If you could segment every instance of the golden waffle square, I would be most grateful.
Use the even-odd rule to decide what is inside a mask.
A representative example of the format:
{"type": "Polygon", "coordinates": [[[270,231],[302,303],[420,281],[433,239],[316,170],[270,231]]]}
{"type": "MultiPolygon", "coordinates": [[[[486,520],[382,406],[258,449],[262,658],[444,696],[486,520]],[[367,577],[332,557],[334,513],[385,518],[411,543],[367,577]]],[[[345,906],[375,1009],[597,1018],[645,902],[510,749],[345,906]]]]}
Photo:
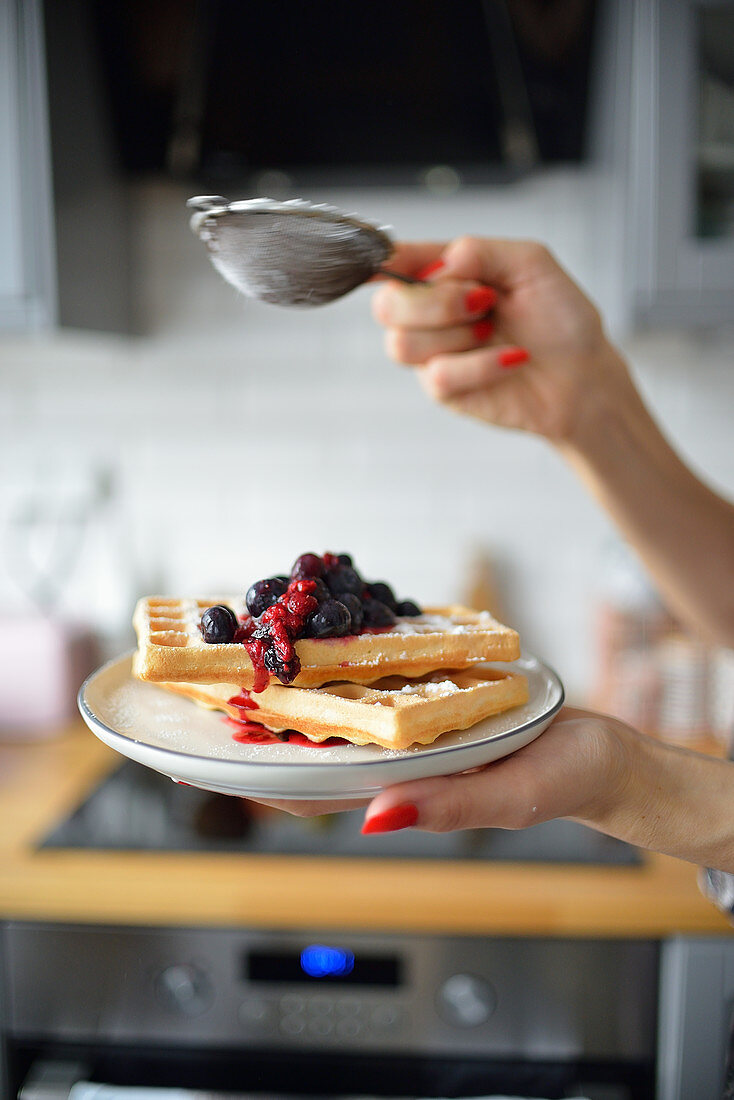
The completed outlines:
{"type": "Polygon", "coordinates": [[[373,743],[388,749],[404,749],[414,744],[429,745],[442,733],[469,728],[485,718],[526,702],[528,698],[528,682],[522,674],[500,671],[478,663],[470,669],[433,672],[413,681],[397,676],[381,678],[369,686],[344,682],[334,682],[318,688],[298,688],[273,684],[251,699],[252,709],[247,708],[247,698],[235,684],[162,683],[161,687],[190,698],[207,707],[222,710],[231,717],[257,722],[278,732],[288,729],[297,730],[317,743],[335,735],[359,745],[373,743]]]}
{"type": "MultiPolygon", "coordinates": [[[[424,609],[423,615],[401,618],[388,630],[341,637],[297,640],[295,647],[302,669],[293,682],[294,687],[317,687],[336,679],[366,684],[390,674],[414,679],[441,668],[464,668],[481,661],[512,661],[521,655],[518,633],[496,621],[488,612],[478,612],[456,605],[424,609]]],[[[234,683],[248,690],[255,685],[255,670],[244,644],[211,644],[204,642],[198,627],[203,611],[217,603],[227,604],[240,617],[245,614],[244,598],[222,597],[203,599],[150,596],[138,601],[133,620],[139,644],[132,664],[135,677],[154,682],[234,683]]]]}

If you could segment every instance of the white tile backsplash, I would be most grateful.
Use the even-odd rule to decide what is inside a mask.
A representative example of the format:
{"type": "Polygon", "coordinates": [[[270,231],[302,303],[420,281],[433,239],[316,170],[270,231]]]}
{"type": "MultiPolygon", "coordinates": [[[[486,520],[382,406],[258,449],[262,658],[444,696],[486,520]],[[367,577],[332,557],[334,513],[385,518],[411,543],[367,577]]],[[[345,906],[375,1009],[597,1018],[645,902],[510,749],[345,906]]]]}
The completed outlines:
{"type": "MultiPolygon", "coordinates": [[[[403,596],[437,603],[466,598],[470,562],[478,547],[494,562],[503,610],[532,648],[559,670],[572,695],[583,696],[592,676],[591,616],[612,527],[544,441],[486,427],[436,407],[427,399],[411,373],[387,360],[365,288],[324,309],[289,311],[245,301],[216,275],[186,225],[185,193],[169,185],[149,184],[135,192],[138,286],[148,335],[130,340],[71,333],[0,340],[0,468],[0,523],[6,526],[13,501],[40,469],[44,478],[102,463],[117,471],[116,559],[80,564],[66,591],[66,606],[102,600],[100,584],[119,585],[125,609],[139,591],[165,587],[171,591],[239,590],[261,575],[284,570],[302,550],[349,550],[368,577],[389,579],[403,596]]],[[[449,237],[462,232],[543,238],[614,319],[610,274],[595,251],[594,225],[600,216],[590,179],[560,173],[508,188],[470,189],[449,200],[400,191],[317,196],[393,224],[405,238],[449,237]]],[[[624,341],[644,391],[659,420],[691,463],[726,493],[734,487],[734,450],[731,446],[734,336],[654,335],[624,341]]],[[[6,604],[20,599],[0,553],[0,598],[6,604]]]]}

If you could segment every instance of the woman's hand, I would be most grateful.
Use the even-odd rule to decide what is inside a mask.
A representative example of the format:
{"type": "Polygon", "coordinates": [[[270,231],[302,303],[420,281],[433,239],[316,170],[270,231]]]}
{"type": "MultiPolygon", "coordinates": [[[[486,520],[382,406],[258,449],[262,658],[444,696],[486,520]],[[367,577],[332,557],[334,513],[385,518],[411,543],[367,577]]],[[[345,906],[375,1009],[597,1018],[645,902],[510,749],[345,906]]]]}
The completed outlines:
{"type": "Polygon", "coordinates": [[[434,833],[488,827],[516,830],[557,818],[569,818],[581,821],[604,820],[622,804],[629,779],[629,756],[625,743],[622,723],[567,706],[539,738],[512,754],[486,766],[463,773],[403,783],[386,789],[369,804],[365,821],[365,832],[390,831],[382,828],[383,821],[389,827],[392,817],[411,816],[405,807],[414,807],[414,827],[434,833]]]}
{"type": "Polygon", "coordinates": [[[400,244],[390,265],[397,271],[430,278],[425,285],[410,286],[385,280],[373,296],[374,316],[385,326],[388,352],[401,362],[414,365],[428,394],[451,408],[505,428],[524,429],[549,439],[642,558],[664,602],[683,624],[715,644],[734,647],[734,505],[707,487],[679,457],[659,429],[635,387],[624,360],[606,338],[596,309],[543,245],[533,243],[464,237],[447,244],[400,244]]]}
{"type": "MultiPolygon", "coordinates": [[[[438,833],[487,827],[516,830],[556,818],[571,819],[629,843],[724,871],[734,872],[734,764],[652,739],[613,718],[566,707],[537,740],[497,762],[460,774],[405,782],[385,789],[368,804],[362,832],[381,833],[407,827],[438,833]]],[[[332,801],[317,802],[265,801],[269,805],[303,816],[352,809],[365,803],[332,801]]]]}
{"type": "Polygon", "coordinates": [[[396,785],[382,792],[369,805],[363,832],[382,832],[407,825],[434,832],[483,827],[517,829],[555,818],[571,819],[638,846],[725,871],[734,872],[734,763],[671,745],[641,734],[617,719],[567,707],[539,738],[514,754],[481,769],[462,774],[396,785]]]}
{"type": "MultiPolygon", "coordinates": [[[[518,829],[557,817],[587,817],[615,799],[626,778],[626,755],[613,730],[620,723],[566,707],[542,736],[517,752],[495,763],[456,775],[411,781],[387,788],[369,803],[365,823],[365,832],[389,831],[396,821],[432,832],[485,827],[518,829]],[[405,806],[415,807],[415,813],[403,812],[405,806]]],[[[304,817],[367,806],[368,801],[300,801],[290,800],[264,803],[304,817]]]]}
{"type": "Polygon", "coordinates": [[[572,442],[588,404],[613,386],[623,391],[629,388],[626,367],[604,335],[598,311],[544,246],[535,243],[464,237],[447,244],[399,244],[389,266],[402,273],[428,277],[426,285],[407,286],[390,279],[381,283],[373,298],[374,317],[385,327],[387,352],[399,362],[420,367],[420,381],[431,396],[454,409],[506,428],[525,429],[558,443],[572,442]]]}

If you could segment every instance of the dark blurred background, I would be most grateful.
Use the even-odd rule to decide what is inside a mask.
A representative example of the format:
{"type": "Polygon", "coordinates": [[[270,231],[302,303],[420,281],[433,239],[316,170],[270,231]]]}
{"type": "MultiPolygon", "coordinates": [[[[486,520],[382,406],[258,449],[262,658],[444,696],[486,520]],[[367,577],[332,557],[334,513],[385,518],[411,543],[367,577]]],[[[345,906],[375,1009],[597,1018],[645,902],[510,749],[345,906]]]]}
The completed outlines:
{"type": "MultiPolygon", "coordinates": [[[[307,4],[266,4],[235,0],[196,0],[114,3],[91,0],[86,6],[110,106],[120,163],[127,171],[192,173],[229,182],[271,168],[296,176],[326,169],[351,179],[413,183],[427,165],[444,164],[460,167],[474,180],[496,179],[534,164],[582,160],[587,152],[586,127],[595,9],[593,1],[511,0],[506,6],[490,0],[402,0],[376,0],[363,6],[328,0],[307,4]]],[[[68,14],[53,6],[47,10],[52,42],[55,19],[68,20],[68,14]]]]}

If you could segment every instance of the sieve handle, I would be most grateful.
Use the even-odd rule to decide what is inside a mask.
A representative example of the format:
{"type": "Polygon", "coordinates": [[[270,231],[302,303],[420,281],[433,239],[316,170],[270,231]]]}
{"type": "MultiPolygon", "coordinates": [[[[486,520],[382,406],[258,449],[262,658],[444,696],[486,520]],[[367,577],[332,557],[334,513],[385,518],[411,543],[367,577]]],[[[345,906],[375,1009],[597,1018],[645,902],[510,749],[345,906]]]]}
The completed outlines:
{"type": "Polygon", "coordinates": [[[378,268],[376,273],[384,276],[389,277],[406,284],[413,285],[419,285],[424,283],[425,281],[412,276],[402,274],[382,268],[378,268]]]}

